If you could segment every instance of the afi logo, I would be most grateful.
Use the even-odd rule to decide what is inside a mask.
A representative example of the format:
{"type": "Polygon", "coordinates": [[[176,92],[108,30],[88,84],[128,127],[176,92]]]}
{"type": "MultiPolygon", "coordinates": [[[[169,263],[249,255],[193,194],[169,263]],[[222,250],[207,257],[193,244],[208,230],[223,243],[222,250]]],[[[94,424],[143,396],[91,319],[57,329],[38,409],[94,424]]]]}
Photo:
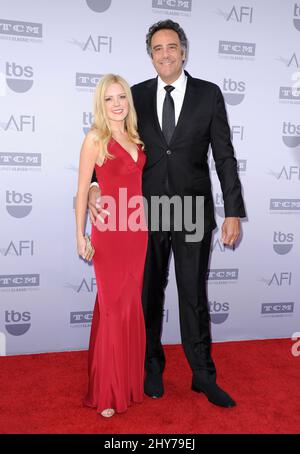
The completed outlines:
{"type": "Polygon", "coordinates": [[[296,166],[291,166],[287,167],[283,166],[283,167],[279,173],[277,179],[285,179],[291,181],[292,179],[295,180],[300,180],[300,167],[296,166]]]}
{"type": "Polygon", "coordinates": [[[91,278],[90,282],[87,282],[86,279],[83,279],[80,284],[77,290],[77,294],[78,293],[82,291],[86,291],[89,293],[90,293],[94,292],[97,287],[96,286],[96,280],[95,278],[91,278]]]}
{"type": "Polygon", "coordinates": [[[277,275],[277,273],[274,273],[271,278],[271,279],[268,284],[268,286],[274,285],[279,286],[285,286],[283,285],[291,286],[292,274],[291,272],[282,272],[277,275]]]}
{"type": "Polygon", "coordinates": [[[297,57],[296,53],[293,53],[293,54],[287,64],[287,68],[288,67],[292,66],[298,68],[300,67],[299,62],[300,61],[297,57]]]}
{"type": "Polygon", "coordinates": [[[22,115],[18,118],[11,115],[6,126],[5,125],[4,129],[6,132],[9,128],[18,132],[23,132],[26,128],[31,130],[31,132],[35,132],[35,116],[26,115],[22,115]]]}
{"type": "Polygon", "coordinates": [[[241,141],[245,140],[244,139],[244,126],[238,125],[232,125],[230,129],[231,129],[231,139],[234,140],[237,138],[238,139],[241,141]]]}
{"type": "Polygon", "coordinates": [[[225,247],[225,245],[221,242],[219,238],[217,238],[216,241],[212,242],[211,249],[212,252],[216,250],[223,253],[229,251],[234,251],[235,248],[234,244],[231,248],[225,247]]]}
{"type": "Polygon", "coordinates": [[[226,20],[228,21],[230,20],[234,20],[238,22],[247,22],[252,23],[253,14],[253,10],[252,6],[251,8],[247,6],[242,6],[239,8],[235,8],[237,7],[233,6],[226,20]]]}
{"type": "Polygon", "coordinates": [[[15,244],[12,240],[5,251],[4,256],[6,256],[9,254],[18,256],[29,255],[33,256],[34,254],[34,242],[29,240],[21,240],[15,244]]]}
{"type": "Polygon", "coordinates": [[[83,47],[83,51],[90,50],[100,53],[102,48],[103,49],[110,53],[112,52],[112,37],[108,36],[97,36],[95,40],[93,39],[91,35],[90,35],[87,41],[84,45],[83,47]]]}

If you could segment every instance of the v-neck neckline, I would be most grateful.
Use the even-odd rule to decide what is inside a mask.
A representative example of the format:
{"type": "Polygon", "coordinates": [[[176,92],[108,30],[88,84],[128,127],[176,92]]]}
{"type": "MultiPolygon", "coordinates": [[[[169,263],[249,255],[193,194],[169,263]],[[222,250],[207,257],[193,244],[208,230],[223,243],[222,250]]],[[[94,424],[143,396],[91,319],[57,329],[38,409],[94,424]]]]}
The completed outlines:
{"type": "Polygon", "coordinates": [[[139,152],[138,145],[136,145],[137,155],[137,160],[135,161],[132,156],[130,152],[125,149],[117,140],[112,137],[112,140],[119,145],[119,147],[123,149],[124,152],[129,155],[130,159],[136,164],[138,163],[139,157],[139,152]]]}

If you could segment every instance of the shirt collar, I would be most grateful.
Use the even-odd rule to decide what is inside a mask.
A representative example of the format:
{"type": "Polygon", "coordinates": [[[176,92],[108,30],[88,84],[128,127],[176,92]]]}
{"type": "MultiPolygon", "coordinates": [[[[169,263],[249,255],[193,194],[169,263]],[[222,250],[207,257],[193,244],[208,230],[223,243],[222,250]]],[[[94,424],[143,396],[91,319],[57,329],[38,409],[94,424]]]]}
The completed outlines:
{"type": "MultiPolygon", "coordinates": [[[[178,79],[171,84],[176,90],[184,92],[187,77],[183,70],[178,78],[178,79]]],[[[157,91],[160,91],[164,89],[164,87],[168,85],[162,80],[160,76],[158,76],[158,80],[157,91]]]]}

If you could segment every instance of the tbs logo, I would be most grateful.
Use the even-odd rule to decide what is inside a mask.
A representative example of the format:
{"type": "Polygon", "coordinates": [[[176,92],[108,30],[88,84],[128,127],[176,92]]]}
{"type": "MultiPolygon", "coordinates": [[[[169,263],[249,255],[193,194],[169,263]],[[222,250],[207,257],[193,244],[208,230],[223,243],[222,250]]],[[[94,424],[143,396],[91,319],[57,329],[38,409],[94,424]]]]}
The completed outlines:
{"type": "Polygon", "coordinates": [[[282,232],[278,231],[280,232],[274,232],[273,239],[273,248],[276,253],[280,255],[284,255],[290,252],[293,246],[294,236],[291,232],[286,234],[282,232]]]}
{"type": "Polygon", "coordinates": [[[92,112],[83,112],[83,131],[85,135],[89,132],[93,122],[93,116],[92,112]]]}
{"type": "Polygon", "coordinates": [[[9,311],[5,311],[5,325],[6,331],[10,334],[14,336],[19,336],[23,335],[30,329],[31,325],[30,320],[31,320],[31,316],[30,312],[25,312],[21,313],[13,310],[9,311]]]}
{"type": "Polygon", "coordinates": [[[33,83],[32,76],[33,78],[33,68],[30,66],[22,66],[13,62],[6,62],[6,81],[9,88],[14,91],[18,93],[23,93],[28,91],[32,87],[33,83]]]}
{"type": "Polygon", "coordinates": [[[215,301],[211,302],[209,301],[210,316],[212,323],[216,324],[220,324],[225,322],[227,319],[229,315],[229,304],[228,302],[220,303],[215,301]]]}
{"type": "Polygon", "coordinates": [[[244,99],[245,95],[245,82],[241,81],[236,81],[230,78],[228,79],[224,79],[223,84],[223,92],[224,98],[226,103],[230,105],[237,105],[241,103],[244,99]]]}
{"type": "Polygon", "coordinates": [[[294,148],[300,145],[300,124],[295,124],[291,122],[283,122],[283,126],[282,130],[283,136],[282,134],[282,139],[284,143],[287,147],[294,148]]]}
{"type": "Polygon", "coordinates": [[[219,216],[223,218],[225,217],[224,206],[224,202],[222,193],[216,193],[215,196],[215,210],[218,215],[219,216]]]}
{"type": "Polygon", "coordinates": [[[18,192],[14,191],[6,191],[6,207],[7,211],[12,217],[19,218],[23,218],[29,215],[32,209],[32,194],[28,193],[23,194],[18,192]]]}

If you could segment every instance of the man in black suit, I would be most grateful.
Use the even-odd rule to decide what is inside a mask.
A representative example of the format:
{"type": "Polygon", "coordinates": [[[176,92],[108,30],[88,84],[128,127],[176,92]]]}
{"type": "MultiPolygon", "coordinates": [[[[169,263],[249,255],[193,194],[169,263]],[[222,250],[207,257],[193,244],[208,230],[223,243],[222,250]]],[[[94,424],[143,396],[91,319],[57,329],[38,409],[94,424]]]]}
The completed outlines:
{"type": "MultiPolygon", "coordinates": [[[[139,134],[145,145],[147,161],[143,174],[143,194],[150,205],[152,196],[204,197],[204,234],[201,241],[187,242],[185,230],[177,231],[171,218],[171,227],[167,232],[160,226],[158,231],[149,231],[149,238],[142,299],[147,333],[145,393],[152,397],[160,397],[164,394],[163,377],[165,357],[161,342],[164,296],[168,275],[170,254],[173,250],[179,302],[181,338],[185,354],[192,371],[192,390],[204,393],[210,402],[223,407],[232,407],[236,405],[233,399],[216,384],[216,369],[210,353],[211,344],[210,321],[206,290],[206,280],[212,232],[216,226],[207,158],[208,149],[211,145],[224,200],[225,218],[222,228],[222,242],[232,246],[240,234],[240,219],[245,213],[241,190],[222,93],[218,85],[191,77],[183,68],[187,50],[187,38],[179,24],[167,19],[151,26],[146,38],[147,50],[159,76],[131,87],[137,113],[139,134]]],[[[89,207],[92,220],[95,215],[95,199],[100,193],[91,188],[89,207]]]]}

